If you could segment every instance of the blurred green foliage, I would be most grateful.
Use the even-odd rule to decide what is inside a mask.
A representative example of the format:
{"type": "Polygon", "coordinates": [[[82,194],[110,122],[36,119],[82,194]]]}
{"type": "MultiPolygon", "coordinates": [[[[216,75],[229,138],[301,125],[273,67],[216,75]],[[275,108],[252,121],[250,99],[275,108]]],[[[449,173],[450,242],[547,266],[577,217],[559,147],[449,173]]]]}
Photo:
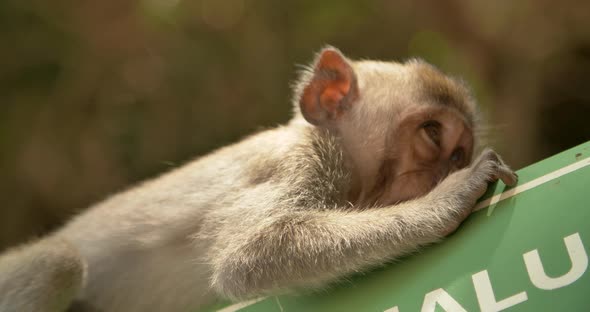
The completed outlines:
{"type": "Polygon", "coordinates": [[[288,121],[291,112],[289,83],[295,79],[298,65],[309,63],[316,51],[325,44],[335,45],[351,58],[400,60],[418,56],[470,82],[490,122],[488,140],[517,168],[589,139],[590,91],[587,78],[590,73],[590,3],[586,1],[483,1],[372,0],[368,1],[172,0],[139,0],[65,1],[3,0],[0,4],[0,188],[3,201],[0,211],[0,249],[44,233],[92,203],[139,180],[151,177],[257,130],[288,121]]]}

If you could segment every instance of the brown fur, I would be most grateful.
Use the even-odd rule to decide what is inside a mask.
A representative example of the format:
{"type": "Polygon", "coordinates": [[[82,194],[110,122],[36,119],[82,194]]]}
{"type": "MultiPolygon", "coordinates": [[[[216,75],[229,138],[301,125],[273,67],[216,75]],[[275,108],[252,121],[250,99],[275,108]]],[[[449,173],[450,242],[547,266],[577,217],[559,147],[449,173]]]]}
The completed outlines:
{"type": "Polygon", "coordinates": [[[464,84],[460,81],[444,74],[439,70],[431,65],[426,63],[416,61],[414,64],[417,76],[422,89],[423,94],[426,100],[434,103],[455,108],[462,113],[465,117],[469,125],[473,127],[475,125],[477,113],[474,106],[469,103],[472,99],[469,91],[464,84]]]}
{"type": "Polygon", "coordinates": [[[100,311],[187,311],[208,305],[220,297],[239,299],[284,292],[299,288],[317,288],[437,242],[455,229],[469,214],[476,200],[486,190],[488,182],[500,178],[510,185],[516,182],[514,174],[492,150],[486,150],[472,163],[475,104],[460,84],[425,64],[349,60],[333,47],[320,51],[314,64],[324,64],[339,74],[326,74],[311,67],[303,72],[294,92],[295,116],[288,124],[261,132],[195,160],[180,168],[99,202],[50,236],[0,257],[0,311],[40,311],[63,310],[76,296],[74,308],[90,308],[100,311]],[[466,161],[458,164],[452,156],[458,151],[466,150],[466,161]],[[301,95],[311,89],[308,99],[301,95]]]}

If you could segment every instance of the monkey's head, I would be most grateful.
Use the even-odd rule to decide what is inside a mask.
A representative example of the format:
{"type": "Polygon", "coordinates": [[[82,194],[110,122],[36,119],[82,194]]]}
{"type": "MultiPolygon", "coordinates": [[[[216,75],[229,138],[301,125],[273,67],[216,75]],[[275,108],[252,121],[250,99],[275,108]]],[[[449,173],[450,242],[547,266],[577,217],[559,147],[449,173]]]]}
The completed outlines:
{"type": "Polygon", "coordinates": [[[418,60],[412,60],[405,63],[368,61],[351,61],[335,48],[329,47],[320,51],[311,67],[303,73],[296,90],[295,99],[298,110],[306,121],[316,126],[327,129],[340,138],[351,173],[352,181],[348,199],[356,204],[375,205],[386,205],[414,198],[425,194],[450,173],[470,165],[475,143],[476,105],[466,87],[461,83],[447,76],[429,64],[418,60]]]}

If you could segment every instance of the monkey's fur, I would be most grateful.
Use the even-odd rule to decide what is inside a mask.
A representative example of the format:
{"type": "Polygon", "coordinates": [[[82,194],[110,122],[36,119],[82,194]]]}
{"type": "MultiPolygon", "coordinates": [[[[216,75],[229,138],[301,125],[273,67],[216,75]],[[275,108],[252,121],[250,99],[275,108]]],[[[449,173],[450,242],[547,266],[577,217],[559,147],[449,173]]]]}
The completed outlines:
{"type": "Polygon", "coordinates": [[[484,150],[475,161],[471,161],[478,121],[474,102],[464,86],[420,60],[403,63],[347,60],[338,50],[328,47],[320,52],[311,67],[303,73],[295,91],[295,115],[287,125],[262,132],[196,160],[183,167],[109,198],[91,208],[48,237],[8,252],[0,258],[0,311],[61,311],[70,307],[94,311],[190,311],[209,304],[219,295],[239,299],[300,288],[320,287],[347,275],[385,262],[440,240],[455,229],[467,216],[490,182],[499,178],[510,184],[516,183],[516,176],[492,150],[484,150]]]}

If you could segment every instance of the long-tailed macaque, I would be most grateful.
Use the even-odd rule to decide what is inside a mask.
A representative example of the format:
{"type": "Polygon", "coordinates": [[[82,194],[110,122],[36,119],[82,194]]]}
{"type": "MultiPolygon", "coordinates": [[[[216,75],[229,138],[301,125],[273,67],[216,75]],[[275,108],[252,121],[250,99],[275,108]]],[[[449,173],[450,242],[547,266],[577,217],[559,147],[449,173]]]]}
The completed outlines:
{"type": "Polygon", "coordinates": [[[191,311],[210,303],[218,296],[240,299],[297,289],[321,287],[351,273],[364,270],[439,241],[454,230],[470,213],[476,201],[485,191],[489,182],[499,179],[510,185],[516,182],[516,176],[494,151],[487,149],[473,158],[478,122],[476,105],[465,86],[422,61],[411,60],[404,63],[350,60],[335,48],[327,47],[319,52],[311,66],[302,73],[294,92],[295,115],[288,124],[253,135],[238,143],[225,147],[162,176],[115,195],[95,205],[46,238],[9,251],[0,258],[0,311],[61,311],[69,308],[96,311],[191,311]]]}

